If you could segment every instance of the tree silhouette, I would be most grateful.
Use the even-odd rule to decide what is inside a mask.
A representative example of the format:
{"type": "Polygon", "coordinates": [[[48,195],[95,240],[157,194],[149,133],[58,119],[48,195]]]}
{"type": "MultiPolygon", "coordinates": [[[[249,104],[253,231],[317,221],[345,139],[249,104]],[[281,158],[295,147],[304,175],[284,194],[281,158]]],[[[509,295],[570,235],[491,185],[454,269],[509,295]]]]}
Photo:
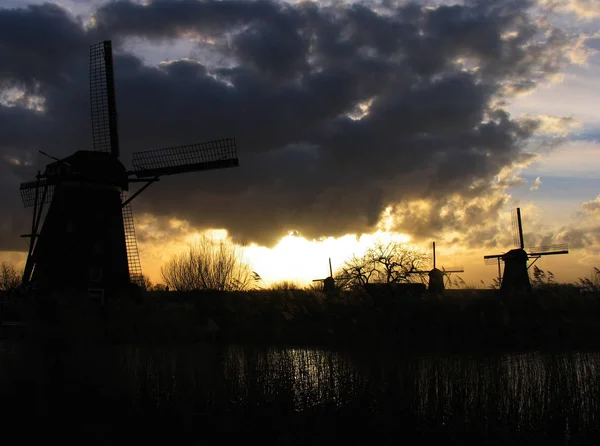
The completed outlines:
{"type": "Polygon", "coordinates": [[[21,281],[20,276],[16,269],[12,263],[3,262],[0,266],[0,291],[10,292],[15,289],[19,286],[21,281]]]}
{"type": "Polygon", "coordinates": [[[180,291],[213,290],[228,291],[249,289],[259,276],[251,270],[250,265],[245,261],[239,248],[228,241],[224,240],[216,241],[204,234],[196,243],[187,245],[189,250],[174,257],[161,267],[161,276],[166,286],[173,290],[180,291]]]}
{"type": "Polygon", "coordinates": [[[141,287],[144,291],[148,291],[151,290],[154,286],[149,277],[149,276],[143,274],[139,283],[140,289],[141,287]]]}
{"type": "Polygon", "coordinates": [[[362,257],[354,255],[345,262],[337,276],[336,280],[342,287],[353,288],[362,287],[370,283],[402,283],[411,282],[420,278],[413,272],[422,270],[427,260],[427,254],[403,244],[394,241],[388,242],[377,241],[362,257]]]}

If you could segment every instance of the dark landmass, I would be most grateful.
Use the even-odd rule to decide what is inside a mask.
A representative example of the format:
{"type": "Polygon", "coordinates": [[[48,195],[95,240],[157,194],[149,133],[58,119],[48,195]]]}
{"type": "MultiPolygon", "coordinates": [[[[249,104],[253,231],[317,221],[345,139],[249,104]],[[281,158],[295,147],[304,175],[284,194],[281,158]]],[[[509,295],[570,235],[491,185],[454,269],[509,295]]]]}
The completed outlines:
{"type": "Polygon", "coordinates": [[[107,300],[104,307],[79,296],[56,296],[39,300],[34,311],[29,313],[30,324],[27,335],[46,338],[46,330],[66,339],[103,341],[111,343],[182,342],[213,340],[224,343],[243,343],[255,345],[308,346],[343,348],[391,348],[406,351],[509,351],[533,349],[593,349],[600,346],[600,293],[582,293],[575,287],[555,285],[539,289],[528,295],[506,295],[494,290],[447,290],[444,296],[403,292],[382,286],[368,293],[364,291],[343,292],[330,295],[314,291],[298,290],[231,292],[146,292],[132,293],[107,300]]]}

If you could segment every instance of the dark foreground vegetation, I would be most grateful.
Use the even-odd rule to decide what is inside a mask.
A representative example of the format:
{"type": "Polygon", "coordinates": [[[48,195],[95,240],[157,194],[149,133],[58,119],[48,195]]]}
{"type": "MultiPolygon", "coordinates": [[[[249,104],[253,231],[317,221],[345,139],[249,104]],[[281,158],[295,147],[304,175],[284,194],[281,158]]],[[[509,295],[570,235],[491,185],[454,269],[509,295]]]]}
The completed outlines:
{"type": "Polygon", "coordinates": [[[93,444],[219,444],[258,442],[265,444],[391,444],[432,441],[456,444],[596,444],[600,439],[600,354],[589,353],[600,346],[600,295],[570,287],[550,286],[526,296],[504,296],[493,290],[447,291],[445,296],[414,294],[385,287],[328,295],[316,291],[296,290],[237,292],[150,292],[124,295],[100,305],[77,296],[44,297],[33,303],[22,297],[12,303],[13,316],[26,316],[27,328],[4,329],[5,338],[21,336],[21,341],[0,341],[0,404],[4,435],[28,443],[38,439],[60,438],[62,442],[93,444]]]}
{"type": "Polygon", "coordinates": [[[452,444],[495,445],[540,444],[560,445],[598,444],[600,407],[599,355],[590,353],[552,354],[533,353],[477,356],[457,355],[411,356],[388,352],[334,352],[324,350],[226,347],[210,344],[147,346],[97,346],[93,349],[57,343],[42,347],[2,343],[0,351],[0,393],[4,436],[28,444],[36,440],[83,444],[316,444],[377,445],[437,441],[452,444]]]}
{"type": "Polygon", "coordinates": [[[28,335],[45,337],[48,330],[76,339],[104,340],[111,343],[170,342],[189,342],[213,339],[226,343],[264,344],[268,345],[387,348],[424,351],[556,349],[593,349],[600,346],[600,293],[582,293],[575,287],[550,286],[522,296],[503,295],[493,290],[450,290],[443,296],[402,292],[384,286],[370,292],[356,291],[327,295],[316,291],[296,290],[233,292],[149,292],[109,299],[104,307],[77,296],[42,299],[30,316],[31,322],[28,335]]]}

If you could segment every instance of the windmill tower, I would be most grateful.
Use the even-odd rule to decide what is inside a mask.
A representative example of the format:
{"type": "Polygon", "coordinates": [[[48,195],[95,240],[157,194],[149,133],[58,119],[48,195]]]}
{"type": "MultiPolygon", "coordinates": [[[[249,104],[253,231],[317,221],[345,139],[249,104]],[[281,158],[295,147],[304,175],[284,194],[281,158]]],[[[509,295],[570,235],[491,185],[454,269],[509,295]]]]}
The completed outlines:
{"type": "Polygon", "coordinates": [[[527,292],[531,291],[531,284],[529,278],[528,270],[541,256],[551,255],[568,254],[567,244],[551,245],[529,248],[529,252],[525,251],[524,239],[520,208],[517,208],[515,214],[513,214],[513,236],[516,247],[503,254],[487,255],[483,257],[487,264],[498,264],[499,281],[501,282],[501,290],[504,292],[527,292]],[[500,263],[501,259],[504,263],[504,275],[500,275],[501,268],[500,263]],[[528,264],[529,259],[534,259],[534,261],[528,264]]]}
{"type": "Polygon", "coordinates": [[[90,91],[93,151],[80,150],[63,159],[53,158],[54,162],[47,165],[43,173],[38,172],[35,180],[21,184],[20,191],[25,207],[33,206],[31,233],[23,236],[30,239],[28,255],[22,279],[23,285],[30,285],[43,292],[48,292],[72,289],[82,292],[99,291],[103,294],[112,295],[132,282],[139,283],[142,277],[130,204],[133,199],[162,176],[239,166],[234,139],[226,139],[170,148],[133,153],[133,169],[128,171],[120,161],[111,41],[104,41],[90,47],[90,91]],[[130,183],[144,183],[131,197],[126,198],[130,183]],[[49,205],[43,220],[44,207],[49,205]]]}
{"type": "Polygon", "coordinates": [[[433,268],[428,271],[410,271],[409,274],[428,274],[429,280],[428,287],[428,291],[441,294],[445,291],[446,280],[451,273],[465,272],[462,267],[454,267],[438,269],[436,263],[436,243],[432,241],[432,252],[433,268]]]}

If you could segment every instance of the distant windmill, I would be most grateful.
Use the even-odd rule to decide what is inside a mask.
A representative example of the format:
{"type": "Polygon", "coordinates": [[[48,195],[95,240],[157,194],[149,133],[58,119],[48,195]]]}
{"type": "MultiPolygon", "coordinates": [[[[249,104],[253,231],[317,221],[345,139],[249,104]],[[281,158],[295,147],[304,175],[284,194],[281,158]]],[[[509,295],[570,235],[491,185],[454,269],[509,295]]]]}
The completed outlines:
{"type": "Polygon", "coordinates": [[[22,280],[24,285],[30,284],[46,292],[70,289],[92,293],[111,294],[126,287],[130,282],[141,283],[142,277],[130,204],[133,199],[162,176],[239,166],[234,139],[226,139],[171,148],[133,153],[133,170],[127,170],[120,161],[111,41],[104,41],[90,47],[90,87],[93,151],[80,150],[62,160],[43,153],[56,161],[47,165],[43,174],[39,172],[35,180],[21,184],[20,189],[25,207],[33,206],[31,233],[23,236],[30,238],[29,250],[22,280]],[[128,198],[124,195],[132,182],[146,183],[128,198]],[[45,219],[42,223],[43,204],[49,204],[45,219]]]}
{"type": "Polygon", "coordinates": [[[528,269],[542,256],[551,255],[568,254],[567,244],[549,245],[531,248],[528,248],[529,252],[525,251],[524,244],[524,240],[520,208],[517,208],[515,214],[513,214],[513,234],[514,244],[518,247],[503,254],[489,255],[483,257],[487,264],[498,264],[498,279],[501,284],[501,290],[508,292],[527,292],[531,290],[531,286],[528,273],[528,269]],[[504,263],[504,275],[500,276],[501,268],[500,263],[501,259],[504,263]],[[534,261],[528,264],[529,259],[534,259],[534,261]]]}
{"type": "Polygon", "coordinates": [[[335,292],[335,283],[336,279],[333,278],[331,259],[332,258],[329,258],[329,262],[330,276],[323,279],[314,279],[313,282],[322,282],[323,284],[323,291],[326,293],[331,293],[335,292]]]}
{"type": "Polygon", "coordinates": [[[464,269],[461,267],[452,267],[446,268],[442,267],[442,270],[438,269],[436,265],[436,243],[432,241],[433,261],[433,269],[426,271],[410,271],[409,274],[428,274],[429,278],[428,291],[442,294],[445,289],[445,279],[452,273],[464,272],[464,269]]]}

